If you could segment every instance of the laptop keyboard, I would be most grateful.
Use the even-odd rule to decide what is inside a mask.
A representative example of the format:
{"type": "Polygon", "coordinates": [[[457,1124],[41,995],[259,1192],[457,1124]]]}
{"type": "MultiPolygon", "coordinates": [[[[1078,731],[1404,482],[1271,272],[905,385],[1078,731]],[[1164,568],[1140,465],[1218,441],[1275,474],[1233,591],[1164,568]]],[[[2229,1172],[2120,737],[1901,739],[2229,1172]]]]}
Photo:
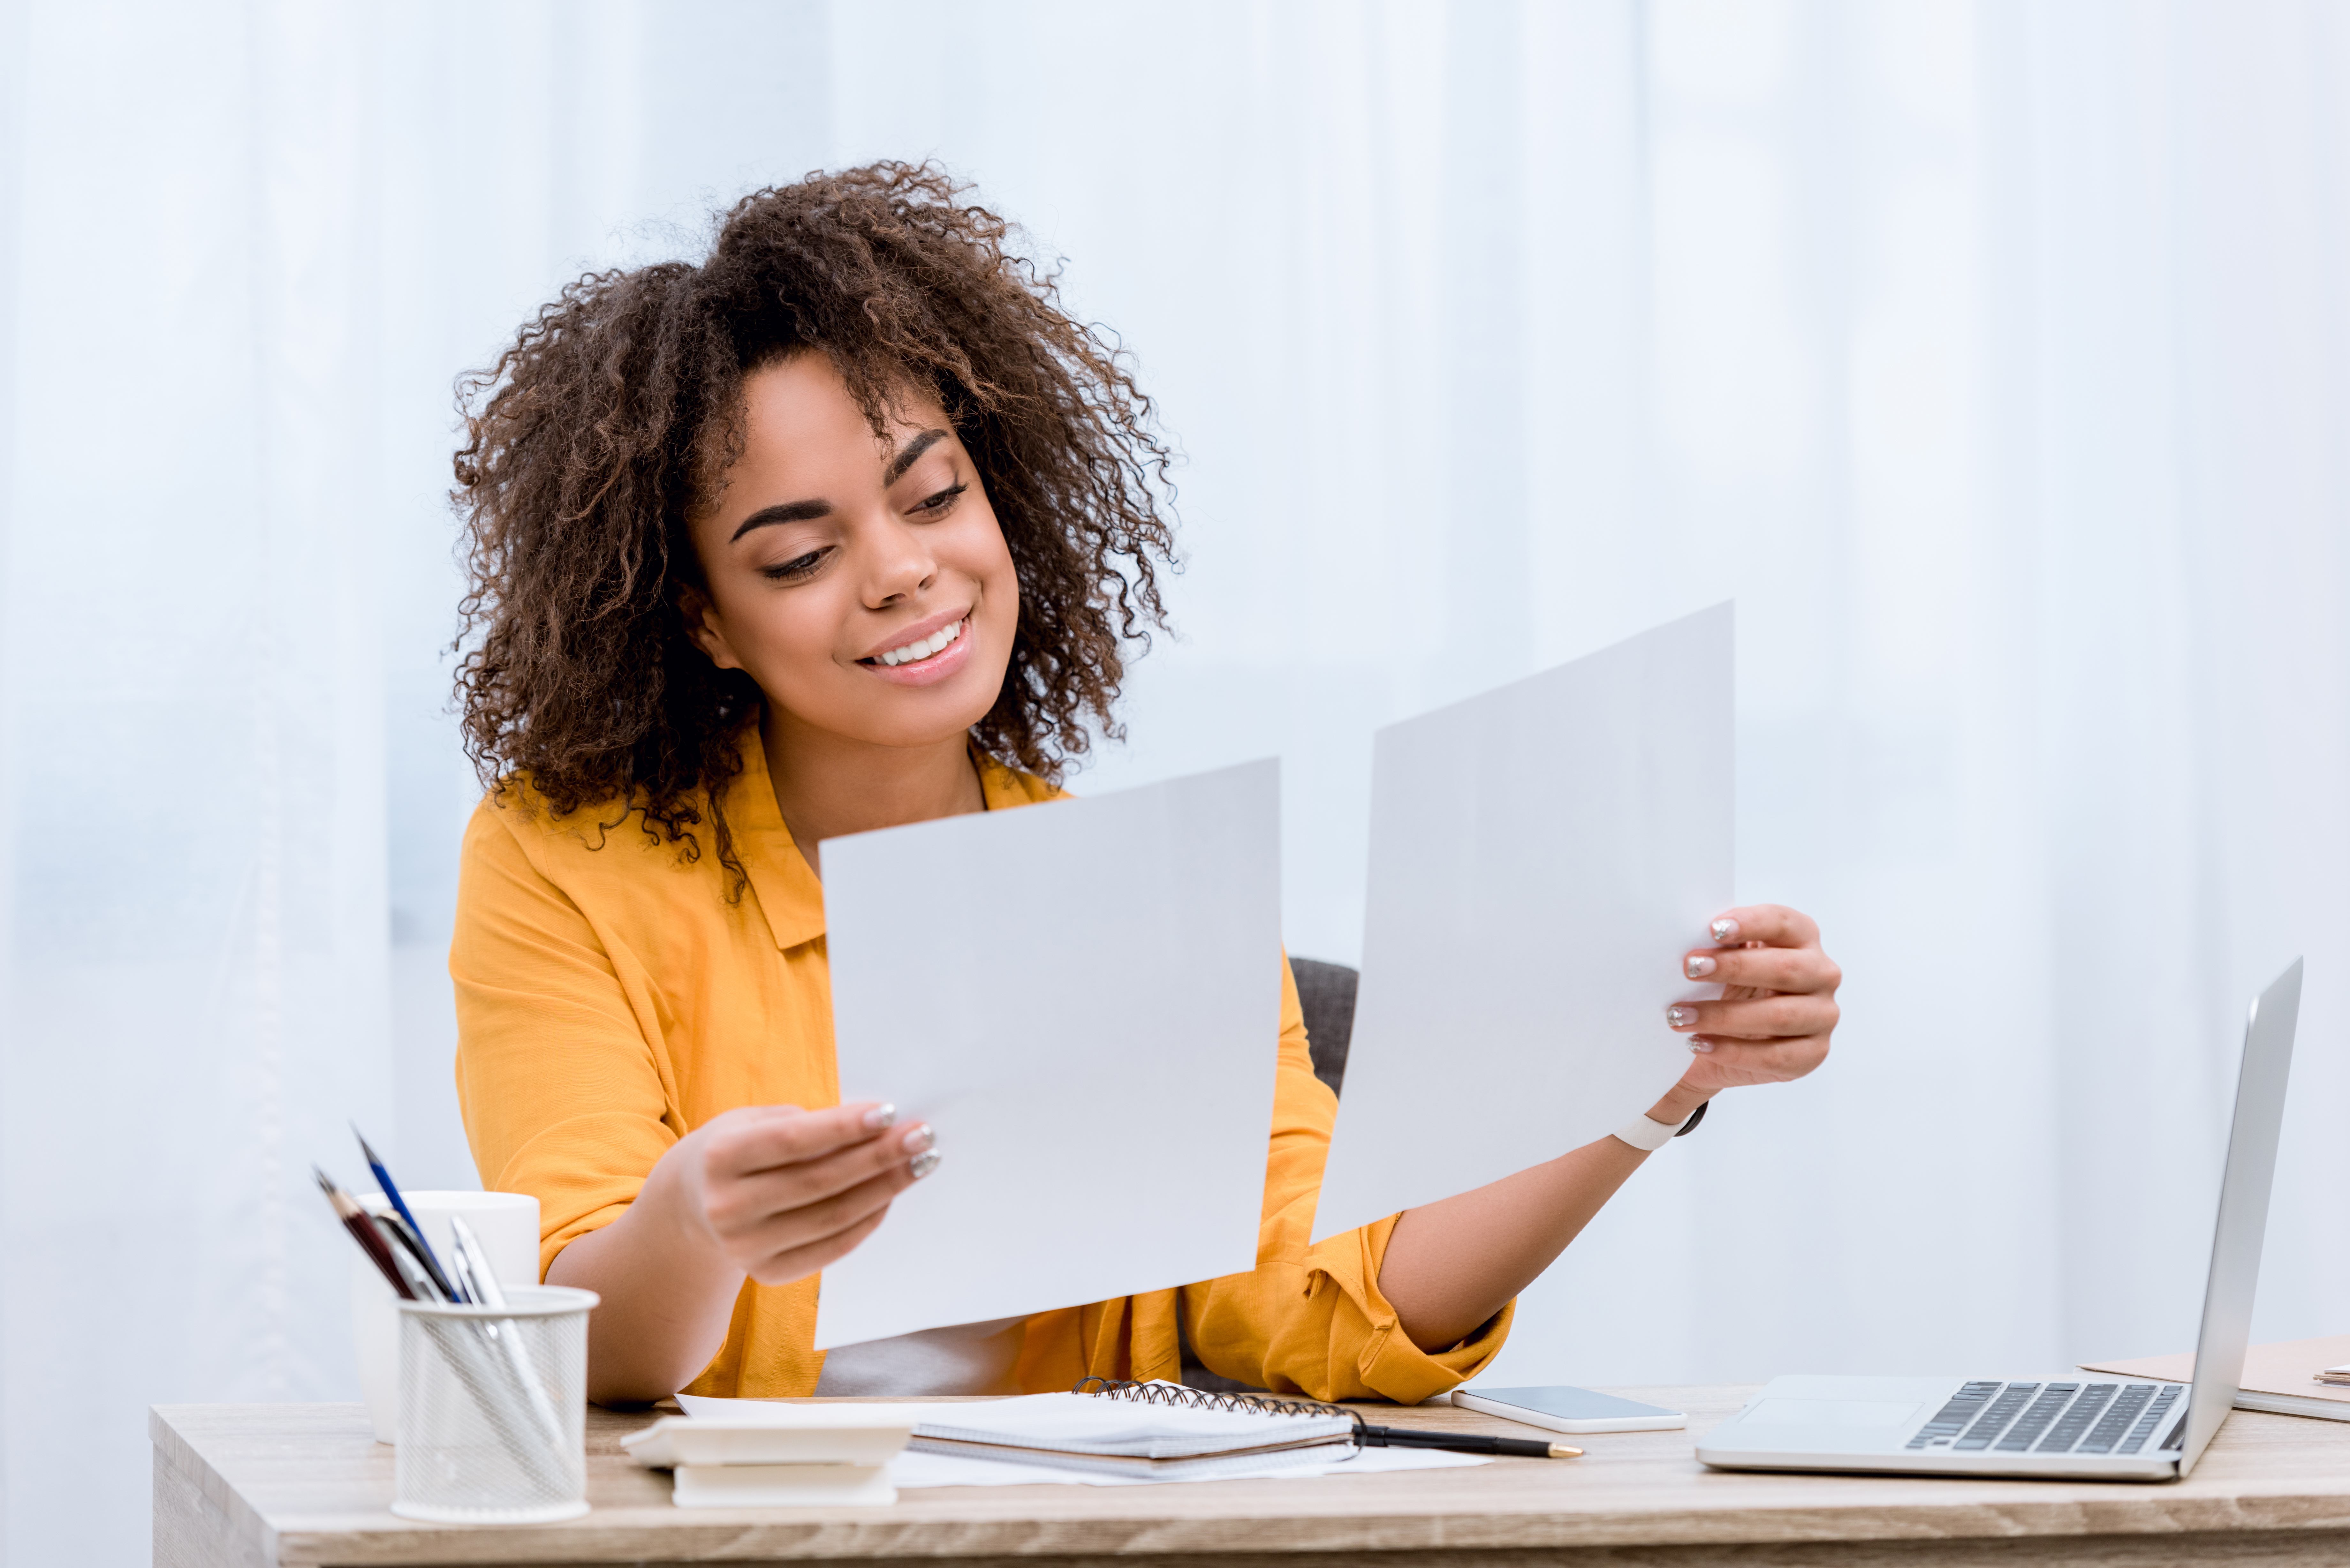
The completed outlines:
{"type": "Polygon", "coordinates": [[[2138,1454],[2176,1407],[2184,1391],[2179,1385],[2114,1382],[2007,1383],[1970,1381],[1905,1446],[1911,1450],[1937,1449],[1954,1452],[2138,1454]]]}

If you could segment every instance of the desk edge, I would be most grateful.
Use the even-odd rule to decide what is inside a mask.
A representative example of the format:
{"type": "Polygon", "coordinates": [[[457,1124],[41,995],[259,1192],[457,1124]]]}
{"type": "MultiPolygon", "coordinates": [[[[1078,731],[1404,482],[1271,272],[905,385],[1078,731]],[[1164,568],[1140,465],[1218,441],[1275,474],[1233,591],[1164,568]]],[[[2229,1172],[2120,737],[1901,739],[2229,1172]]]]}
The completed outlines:
{"type": "Polygon", "coordinates": [[[276,1529],[234,1488],[172,1423],[171,1416],[183,1406],[150,1406],[148,1426],[155,1467],[169,1466],[222,1513],[233,1542],[247,1548],[256,1562],[272,1564],[279,1563],[281,1542],[276,1529]]]}

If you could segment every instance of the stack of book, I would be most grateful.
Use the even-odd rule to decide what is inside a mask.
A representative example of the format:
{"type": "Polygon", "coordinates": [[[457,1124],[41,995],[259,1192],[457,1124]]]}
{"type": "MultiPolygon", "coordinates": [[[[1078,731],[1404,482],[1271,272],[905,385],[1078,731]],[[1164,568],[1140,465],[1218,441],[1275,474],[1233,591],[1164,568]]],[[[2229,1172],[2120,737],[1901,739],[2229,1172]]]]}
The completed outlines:
{"type": "Polygon", "coordinates": [[[827,1506],[892,1503],[897,1495],[887,1468],[912,1437],[913,1423],[896,1407],[847,1404],[754,1406],[725,1416],[667,1417],[621,1440],[623,1448],[639,1466],[673,1471],[673,1502],[680,1507],[827,1506]]]}

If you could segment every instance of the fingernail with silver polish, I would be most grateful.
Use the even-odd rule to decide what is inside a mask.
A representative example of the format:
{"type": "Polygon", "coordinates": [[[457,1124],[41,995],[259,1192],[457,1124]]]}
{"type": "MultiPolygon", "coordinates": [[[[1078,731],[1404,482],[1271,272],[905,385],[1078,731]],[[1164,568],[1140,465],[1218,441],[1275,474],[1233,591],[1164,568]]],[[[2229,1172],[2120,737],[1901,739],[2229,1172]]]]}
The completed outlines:
{"type": "Polygon", "coordinates": [[[886,1129],[896,1121],[898,1113],[894,1105],[885,1103],[868,1109],[862,1117],[864,1127],[871,1130],[886,1129]]]}
{"type": "Polygon", "coordinates": [[[908,1130],[902,1137],[902,1147],[908,1153],[918,1154],[931,1148],[935,1141],[934,1130],[927,1124],[920,1124],[908,1130]]]}
{"type": "Polygon", "coordinates": [[[1711,1053],[1715,1048],[1714,1043],[1701,1037],[1690,1037],[1688,1041],[1689,1048],[1694,1053],[1711,1053]]]}
{"type": "Polygon", "coordinates": [[[1725,945],[1738,940],[1740,929],[1739,922],[1735,919],[1724,918],[1713,921],[1710,928],[1711,935],[1717,944],[1725,945]]]}
{"type": "Polygon", "coordinates": [[[1668,1016],[1670,1026],[1676,1029],[1693,1027],[1698,1020],[1698,1012],[1694,1007],[1676,1005],[1668,1009],[1668,1016]]]}
{"type": "Polygon", "coordinates": [[[1691,956],[1686,961],[1685,972],[1688,978],[1693,980],[1701,979],[1713,973],[1717,966],[1713,959],[1703,956],[1691,956]]]}
{"type": "Polygon", "coordinates": [[[937,1168],[942,1158],[939,1151],[932,1149],[922,1153],[910,1162],[910,1171],[914,1179],[920,1179],[928,1176],[937,1168]]]}

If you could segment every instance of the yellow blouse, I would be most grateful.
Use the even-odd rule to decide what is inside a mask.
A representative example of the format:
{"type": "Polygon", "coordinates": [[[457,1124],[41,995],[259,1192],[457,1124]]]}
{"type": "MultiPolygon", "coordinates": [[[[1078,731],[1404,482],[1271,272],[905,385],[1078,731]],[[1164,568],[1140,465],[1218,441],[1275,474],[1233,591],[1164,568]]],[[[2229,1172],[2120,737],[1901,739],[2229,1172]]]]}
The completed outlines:
{"type": "MultiPolygon", "coordinates": [[[[698,860],[649,839],[639,817],[603,830],[618,813],[591,807],[559,820],[513,789],[478,807],[465,835],[451,965],[458,1014],[457,1085],[471,1147],[486,1188],[533,1194],[542,1204],[541,1272],[567,1242],[619,1216],[668,1147],[693,1127],[730,1107],[764,1103],[823,1107],[838,1102],[821,888],[780,816],[759,744],[748,736],[724,805],[751,888],[733,903],[704,829],[698,860]]],[[[1506,1309],[1470,1341],[1434,1355],[1414,1346],[1376,1284],[1393,1218],[1308,1247],[1307,1233],[1336,1100],[1312,1074],[1300,999],[1284,966],[1276,1096],[1257,1266],[1251,1273],[1035,1315],[1027,1322],[1017,1378],[1028,1391],[1065,1390],[1085,1376],[1174,1379],[1180,1376],[1179,1320],[1197,1358],[1211,1371],[1264,1387],[1322,1398],[1379,1397],[1416,1403],[1472,1376],[1500,1350],[1512,1313],[1506,1309]]],[[[745,1282],[723,1346],[689,1391],[717,1396],[806,1396],[815,1390],[824,1356],[812,1346],[817,1279],[775,1288],[745,1282]]],[[[1045,783],[987,763],[982,779],[990,808],[1019,807],[1059,797],[1045,783]]]]}

